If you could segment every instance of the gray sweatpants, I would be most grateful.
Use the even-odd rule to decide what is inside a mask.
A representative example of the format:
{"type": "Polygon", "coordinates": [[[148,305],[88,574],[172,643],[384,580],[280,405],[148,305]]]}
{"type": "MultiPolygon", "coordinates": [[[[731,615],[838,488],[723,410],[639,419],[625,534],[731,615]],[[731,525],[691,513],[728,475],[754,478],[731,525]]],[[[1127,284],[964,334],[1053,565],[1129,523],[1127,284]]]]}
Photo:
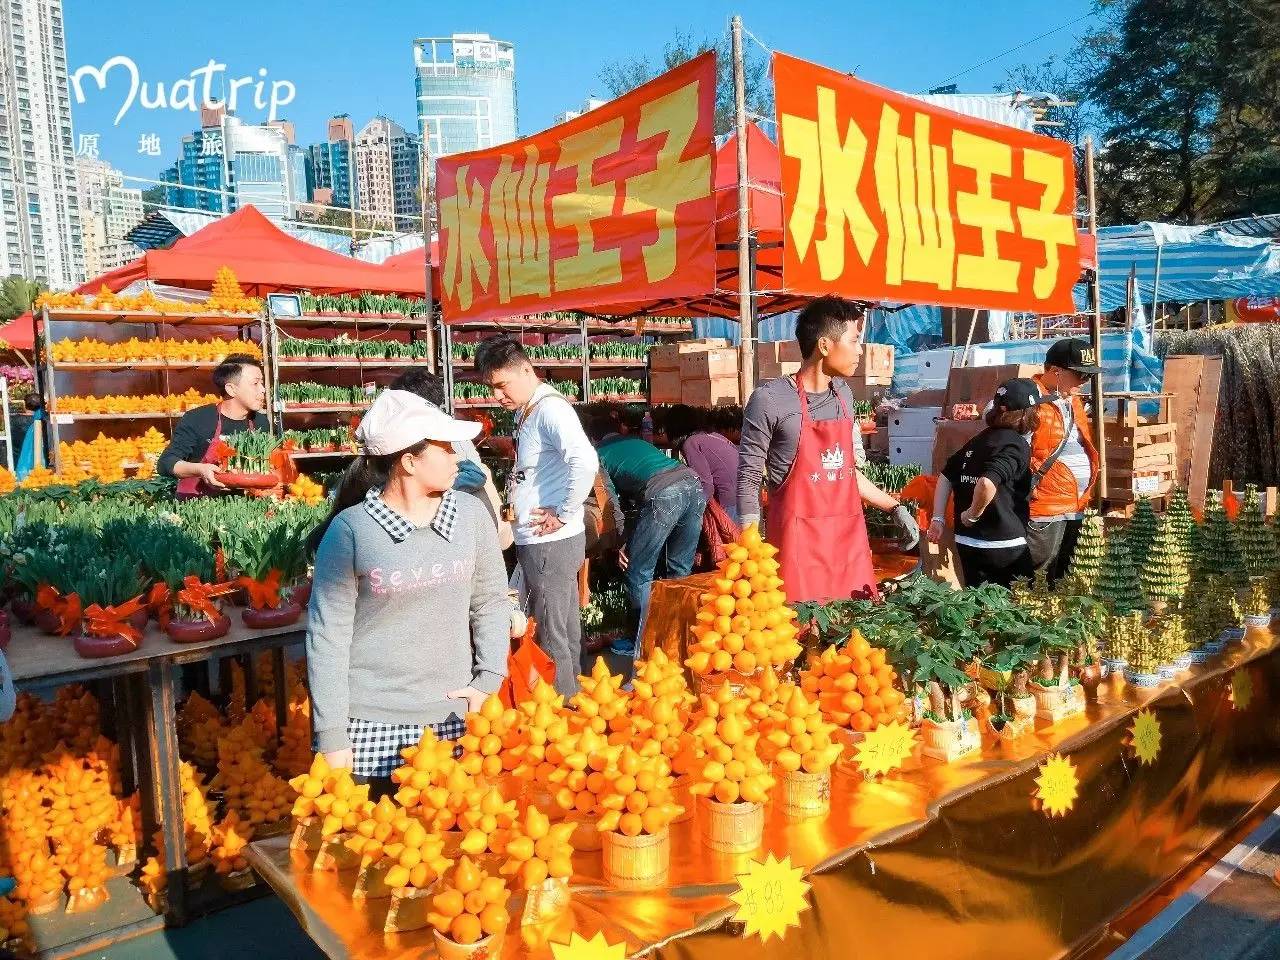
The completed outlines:
{"type": "Polygon", "coordinates": [[[556,691],[568,697],[578,690],[578,676],[581,670],[581,611],[577,577],[585,557],[585,534],[581,533],[569,539],[517,546],[517,557],[524,576],[529,598],[528,612],[536,622],[536,642],[556,662],[556,691]]]}

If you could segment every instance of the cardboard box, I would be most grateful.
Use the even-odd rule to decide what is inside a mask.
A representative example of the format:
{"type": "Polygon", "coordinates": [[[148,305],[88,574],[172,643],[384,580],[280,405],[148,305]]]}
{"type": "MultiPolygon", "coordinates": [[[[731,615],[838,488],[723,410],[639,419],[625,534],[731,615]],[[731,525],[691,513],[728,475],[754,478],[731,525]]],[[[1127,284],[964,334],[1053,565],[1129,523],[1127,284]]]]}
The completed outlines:
{"type": "Polygon", "coordinates": [[[890,437],[889,444],[889,462],[894,465],[905,464],[917,464],[921,466],[922,471],[927,470],[934,457],[934,437],[916,437],[903,439],[890,437]]]}
{"type": "Polygon", "coordinates": [[[947,348],[922,351],[917,356],[917,367],[919,379],[923,385],[941,380],[944,387],[951,368],[959,362],[961,351],[947,348]]]}
{"type": "Polygon", "coordinates": [[[854,377],[848,377],[844,379],[855,400],[877,403],[890,392],[890,384],[886,382],[870,381],[854,377]]]}
{"type": "Polygon", "coordinates": [[[888,415],[887,424],[891,443],[899,439],[912,438],[928,438],[932,441],[936,432],[936,420],[942,416],[942,407],[902,408],[888,415]]]}
{"type": "Polygon", "coordinates": [[[982,420],[976,421],[939,421],[936,428],[932,457],[932,473],[939,473],[949,458],[966,443],[984,429],[986,425],[982,420]]]}
{"type": "Polygon", "coordinates": [[[679,370],[681,355],[726,347],[730,344],[725,338],[703,338],[703,339],[679,341],[675,343],[661,344],[653,347],[649,354],[651,370],[679,370]]]}
{"type": "Polygon", "coordinates": [[[682,399],[681,382],[679,372],[670,370],[655,370],[650,373],[649,379],[650,391],[650,403],[655,404],[680,404],[682,399]]]}
{"type": "Polygon", "coordinates": [[[679,367],[682,380],[704,380],[719,377],[736,377],[738,372],[738,353],[736,349],[726,348],[719,348],[681,354],[679,367]]]}
{"type": "Polygon", "coordinates": [[[917,390],[906,397],[901,403],[901,407],[908,409],[928,407],[942,407],[945,398],[943,390],[917,390]]]}
{"type": "Polygon", "coordinates": [[[683,380],[681,384],[681,402],[686,405],[704,408],[739,404],[738,381],[736,375],[727,377],[724,376],[699,380],[683,380]]]}
{"type": "Polygon", "coordinates": [[[761,381],[775,379],[786,376],[795,376],[800,371],[801,362],[767,360],[760,363],[758,367],[759,373],[757,378],[761,381]]]}
{"type": "Polygon", "coordinates": [[[949,410],[953,404],[973,403],[977,405],[980,412],[991,401],[997,388],[1007,380],[1019,377],[1031,377],[1043,372],[1042,364],[1006,364],[1008,365],[973,367],[956,367],[951,369],[942,406],[944,410],[949,410]]]}
{"type": "Polygon", "coordinates": [[[878,380],[882,379],[891,380],[894,369],[894,349],[892,345],[868,343],[864,344],[861,358],[855,375],[862,378],[878,380]]]}

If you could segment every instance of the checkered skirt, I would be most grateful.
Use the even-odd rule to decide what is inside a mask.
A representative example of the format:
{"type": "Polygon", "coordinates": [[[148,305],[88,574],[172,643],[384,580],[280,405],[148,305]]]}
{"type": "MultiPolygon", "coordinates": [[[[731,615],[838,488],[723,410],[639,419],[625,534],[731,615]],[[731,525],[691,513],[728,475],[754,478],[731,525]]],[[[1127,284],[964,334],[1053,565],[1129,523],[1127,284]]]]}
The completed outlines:
{"type": "Polygon", "coordinates": [[[465,722],[455,716],[441,723],[425,725],[385,723],[350,717],[348,724],[348,735],[352,744],[352,772],[355,776],[386,778],[402,764],[401,750],[418,743],[426,729],[431,729],[440,740],[456,740],[466,733],[465,722]]]}

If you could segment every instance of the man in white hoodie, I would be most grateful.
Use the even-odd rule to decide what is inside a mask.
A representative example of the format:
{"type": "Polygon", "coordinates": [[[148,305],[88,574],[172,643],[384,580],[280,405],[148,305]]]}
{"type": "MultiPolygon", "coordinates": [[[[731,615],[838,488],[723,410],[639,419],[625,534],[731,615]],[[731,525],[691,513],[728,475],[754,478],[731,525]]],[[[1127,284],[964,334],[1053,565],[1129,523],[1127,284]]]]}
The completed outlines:
{"type": "Polygon", "coordinates": [[[577,576],[585,557],[584,504],[591,493],[600,463],[570,401],[539,379],[518,339],[500,335],[479,344],[474,365],[479,376],[493,388],[497,402],[516,415],[516,460],[508,480],[506,498],[519,562],[528,589],[530,613],[537,625],[537,642],[556,663],[556,689],[567,696],[576,691],[581,665],[581,623],[577,576]]]}

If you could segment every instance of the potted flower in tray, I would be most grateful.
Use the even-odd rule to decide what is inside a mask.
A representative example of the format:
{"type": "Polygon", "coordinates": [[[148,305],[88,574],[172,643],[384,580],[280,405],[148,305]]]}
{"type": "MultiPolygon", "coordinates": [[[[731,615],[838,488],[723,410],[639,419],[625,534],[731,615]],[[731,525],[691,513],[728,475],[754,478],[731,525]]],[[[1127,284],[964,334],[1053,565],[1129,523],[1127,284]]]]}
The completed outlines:
{"type": "Polygon", "coordinates": [[[150,601],[161,627],[174,642],[185,643],[216,639],[229,633],[231,621],[221,610],[221,598],[237,590],[234,583],[215,584],[215,560],[212,548],[178,527],[160,527],[152,532],[159,542],[153,541],[150,547],[159,560],[151,566],[158,581],[152,589],[150,601]]]}
{"type": "Polygon", "coordinates": [[[961,697],[970,683],[970,677],[960,669],[960,665],[971,660],[974,650],[947,638],[924,635],[919,639],[911,674],[913,682],[925,691],[927,702],[920,728],[924,754],[949,763],[980,750],[981,741],[978,723],[972,712],[962,706],[961,697]]]}
{"type": "Polygon", "coordinates": [[[292,597],[288,589],[305,578],[307,570],[305,539],[314,519],[302,511],[282,510],[270,518],[223,531],[222,540],[227,566],[238,574],[236,582],[248,593],[249,607],[241,613],[245,625],[256,629],[287,626],[297,622],[302,612],[302,605],[292,597]]]}
{"type": "Polygon", "coordinates": [[[1076,638],[1067,630],[1056,624],[1045,626],[1041,639],[1041,649],[1034,678],[1029,687],[1037,703],[1037,716],[1055,723],[1084,711],[1085,707],[1084,691],[1078,679],[1070,674],[1071,656],[1076,647],[1076,638]]]}
{"type": "Polygon", "coordinates": [[[77,654],[85,658],[98,658],[118,655],[136,650],[142,641],[142,629],[138,624],[139,615],[145,616],[146,607],[143,595],[145,583],[141,570],[133,558],[123,554],[100,551],[96,563],[78,562],[74,570],[70,570],[63,586],[65,596],[77,598],[80,609],[79,625],[71,634],[77,654]]]}
{"type": "Polygon", "coordinates": [[[243,431],[224,440],[216,441],[213,453],[224,468],[215,474],[218,480],[228,487],[239,489],[270,489],[281,484],[276,457],[283,440],[264,431],[243,431]]]}

